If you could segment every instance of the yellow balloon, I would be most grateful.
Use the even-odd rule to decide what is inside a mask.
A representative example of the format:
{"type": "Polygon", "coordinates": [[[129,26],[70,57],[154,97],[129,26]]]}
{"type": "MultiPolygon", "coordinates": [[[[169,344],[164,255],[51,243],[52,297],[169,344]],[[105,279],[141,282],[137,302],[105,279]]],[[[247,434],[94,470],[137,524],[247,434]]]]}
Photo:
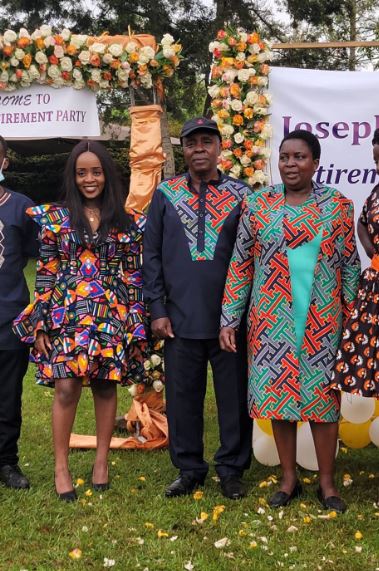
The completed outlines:
{"type": "Polygon", "coordinates": [[[370,420],[360,424],[354,423],[349,422],[345,420],[341,420],[339,427],[339,436],[343,443],[350,448],[356,448],[354,449],[362,448],[366,447],[371,441],[369,431],[371,424],[370,420]]]}
{"type": "Polygon", "coordinates": [[[372,416],[377,417],[379,416],[379,399],[376,399],[375,406],[374,415],[372,416]]]}
{"type": "Polygon", "coordinates": [[[258,425],[261,429],[262,431],[271,436],[273,436],[273,432],[272,427],[271,420],[265,419],[258,419],[256,421],[258,425]]]}

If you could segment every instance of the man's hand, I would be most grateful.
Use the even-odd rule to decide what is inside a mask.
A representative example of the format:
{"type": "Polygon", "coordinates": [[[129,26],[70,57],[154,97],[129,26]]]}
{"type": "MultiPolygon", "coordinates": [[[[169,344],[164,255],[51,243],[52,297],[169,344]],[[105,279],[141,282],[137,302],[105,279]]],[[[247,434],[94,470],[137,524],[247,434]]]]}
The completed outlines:
{"type": "Polygon", "coordinates": [[[219,341],[221,349],[228,352],[232,352],[237,353],[236,340],[236,332],[234,328],[230,327],[222,327],[220,331],[219,337],[219,341]]]}
{"type": "Polygon", "coordinates": [[[171,324],[170,319],[166,317],[162,318],[159,318],[152,321],[151,326],[153,335],[159,338],[163,339],[170,338],[174,338],[174,335],[171,324]]]}
{"type": "Polygon", "coordinates": [[[35,348],[38,352],[44,354],[48,359],[49,353],[52,347],[48,334],[40,330],[37,332],[36,339],[34,345],[35,348]]]}

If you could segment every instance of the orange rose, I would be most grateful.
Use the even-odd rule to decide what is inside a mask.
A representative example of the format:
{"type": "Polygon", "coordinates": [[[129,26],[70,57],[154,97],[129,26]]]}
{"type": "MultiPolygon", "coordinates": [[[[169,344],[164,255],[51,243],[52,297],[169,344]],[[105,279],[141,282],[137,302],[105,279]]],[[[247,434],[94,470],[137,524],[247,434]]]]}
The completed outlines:
{"type": "Polygon", "coordinates": [[[223,30],[219,30],[217,33],[217,39],[219,39],[220,40],[225,38],[226,36],[226,32],[223,30]]]}
{"type": "Polygon", "coordinates": [[[245,42],[241,41],[236,44],[236,49],[241,52],[244,52],[246,50],[247,44],[245,42]]]}
{"type": "Polygon", "coordinates": [[[261,105],[265,105],[267,104],[266,97],[264,95],[260,94],[258,97],[258,103],[261,105]]]}
{"type": "Polygon", "coordinates": [[[251,44],[259,42],[259,35],[257,33],[253,33],[248,36],[247,41],[250,45],[251,44]]]}
{"type": "Polygon", "coordinates": [[[136,388],[137,392],[137,394],[141,395],[142,394],[145,392],[145,385],[143,384],[138,384],[136,388]]]}
{"type": "Polygon", "coordinates": [[[236,83],[232,83],[230,86],[230,93],[233,97],[238,98],[240,97],[240,91],[241,93],[240,86],[236,83]]]}
{"type": "Polygon", "coordinates": [[[234,58],[232,57],[223,57],[221,60],[221,66],[224,67],[232,67],[234,63],[234,58]]]}
{"type": "Polygon", "coordinates": [[[81,67],[82,65],[80,60],[79,59],[75,61],[74,66],[77,67],[81,67]]]}
{"type": "Polygon", "coordinates": [[[229,96],[230,92],[229,88],[227,87],[221,87],[220,89],[220,93],[221,97],[226,98],[229,96]]]}
{"type": "Polygon", "coordinates": [[[168,65],[163,65],[162,70],[163,74],[167,77],[171,77],[174,73],[174,69],[170,66],[168,65]]]}
{"type": "Polygon", "coordinates": [[[214,66],[212,67],[211,76],[213,78],[218,78],[222,76],[223,71],[220,67],[216,66],[214,66]]]}
{"type": "Polygon", "coordinates": [[[25,37],[22,37],[17,40],[17,46],[23,49],[29,45],[31,40],[29,38],[25,37]]]}
{"type": "Polygon", "coordinates": [[[64,40],[62,36],[58,34],[53,36],[56,44],[61,46],[64,45],[64,40]]]}
{"type": "Polygon", "coordinates": [[[221,99],[213,99],[211,103],[211,107],[214,108],[218,108],[222,107],[222,103],[223,103],[221,99]]]}
{"type": "Polygon", "coordinates": [[[136,52],[133,52],[129,55],[129,59],[131,63],[136,63],[138,61],[139,57],[139,56],[136,52]]]}
{"type": "Polygon", "coordinates": [[[155,67],[153,68],[159,67],[159,62],[157,60],[153,59],[151,60],[150,60],[149,64],[151,67],[155,67]]]}
{"type": "Polygon", "coordinates": [[[220,119],[226,119],[230,116],[228,111],[224,109],[221,109],[217,114],[220,119]]]}
{"type": "Polygon", "coordinates": [[[26,54],[22,60],[23,64],[26,69],[30,69],[29,68],[32,62],[32,56],[30,54],[26,54]]]}
{"type": "Polygon", "coordinates": [[[256,121],[254,124],[253,129],[255,133],[258,133],[262,131],[264,123],[261,121],[256,121]]]}
{"type": "Polygon", "coordinates": [[[236,46],[237,42],[235,38],[231,37],[229,38],[228,38],[227,42],[229,46],[234,47],[232,46],[236,46]]]}
{"type": "Polygon", "coordinates": [[[262,170],[264,168],[265,164],[263,160],[261,159],[254,161],[253,166],[254,164],[255,169],[260,170],[262,170]]]}
{"type": "Polygon", "coordinates": [[[248,81],[250,85],[256,85],[258,82],[258,77],[256,76],[250,76],[248,81]]]}
{"type": "Polygon", "coordinates": [[[250,119],[252,118],[254,113],[252,108],[245,108],[244,112],[244,116],[248,119],[250,119]]]}
{"type": "Polygon", "coordinates": [[[3,54],[8,57],[12,55],[14,47],[5,45],[3,48],[3,54]]]}
{"type": "Polygon", "coordinates": [[[235,114],[232,120],[233,124],[239,126],[243,124],[244,122],[243,116],[239,114],[235,114]]]}
{"type": "Polygon", "coordinates": [[[243,143],[244,147],[247,149],[251,149],[253,145],[253,141],[250,139],[245,139],[243,143]]]}
{"type": "Polygon", "coordinates": [[[254,173],[254,169],[251,167],[247,167],[243,169],[244,174],[248,177],[251,177],[254,173]]]}
{"type": "Polygon", "coordinates": [[[100,56],[97,54],[91,54],[89,61],[90,64],[96,67],[99,67],[101,64],[100,56]]]}
{"type": "Polygon", "coordinates": [[[245,151],[245,153],[247,157],[252,158],[253,154],[253,151],[249,149],[245,151]]]}
{"type": "Polygon", "coordinates": [[[260,70],[263,75],[268,75],[269,71],[269,66],[267,64],[263,64],[260,66],[260,70]]]}
{"type": "Polygon", "coordinates": [[[243,153],[241,148],[236,148],[233,152],[233,153],[235,157],[239,158],[241,157],[243,153]]]}
{"type": "Polygon", "coordinates": [[[172,63],[176,68],[179,64],[180,60],[176,55],[174,56],[173,56],[169,58],[172,63]]]}
{"type": "Polygon", "coordinates": [[[15,73],[17,78],[20,79],[22,78],[23,71],[21,69],[17,69],[15,73]]]}
{"type": "Polygon", "coordinates": [[[141,65],[138,66],[138,71],[139,75],[145,75],[147,71],[147,65],[145,64],[141,65]]]}
{"type": "Polygon", "coordinates": [[[35,43],[38,49],[40,50],[45,48],[45,46],[43,38],[39,37],[40,38],[36,38],[35,43]]]}
{"type": "Polygon", "coordinates": [[[107,71],[104,71],[102,75],[104,80],[110,81],[112,80],[112,76],[111,72],[107,71]]]}
{"type": "Polygon", "coordinates": [[[220,161],[221,167],[225,170],[230,170],[232,168],[233,164],[233,162],[229,159],[223,159],[220,161]]]}
{"type": "Polygon", "coordinates": [[[236,58],[234,65],[235,68],[238,69],[243,69],[245,66],[245,62],[240,60],[237,60],[236,58]]]}
{"type": "Polygon", "coordinates": [[[71,56],[77,53],[77,49],[73,44],[69,44],[66,48],[66,53],[71,56]]]}
{"type": "Polygon", "coordinates": [[[225,149],[230,149],[233,143],[232,142],[230,139],[223,139],[222,142],[222,149],[227,150],[225,149]]]}
{"type": "Polygon", "coordinates": [[[111,64],[110,62],[110,67],[113,69],[118,69],[121,65],[121,61],[116,59],[117,60],[112,60],[111,64]]]}

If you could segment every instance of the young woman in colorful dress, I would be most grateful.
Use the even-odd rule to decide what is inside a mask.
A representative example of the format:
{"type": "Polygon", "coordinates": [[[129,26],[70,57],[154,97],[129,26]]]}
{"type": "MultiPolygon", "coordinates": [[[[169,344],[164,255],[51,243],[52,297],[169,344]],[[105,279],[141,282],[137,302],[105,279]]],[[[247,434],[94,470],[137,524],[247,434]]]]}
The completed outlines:
{"type": "Polygon", "coordinates": [[[34,344],[32,359],[37,364],[37,383],[55,387],[52,415],[52,423],[55,459],[55,486],[59,499],[73,502],[76,498],[68,463],[69,441],[78,403],[83,386],[90,386],[93,395],[96,421],[97,448],[92,473],[92,485],[95,490],[105,490],[110,486],[107,460],[116,411],[116,385],[125,383],[131,362],[142,361],[139,345],[145,340],[140,267],[143,217],[133,212],[124,210],[124,192],[114,162],[104,147],[99,142],[83,141],[74,147],[68,159],[64,174],[64,202],[60,205],[44,205],[28,209],[28,213],[40,226],[40,251],[37,267],[35,299],[15,320],[14,329],[24,342],[34,344]]]}
{"type": "Polygon", "coordinates": [[[318,139],[308,131],[298,130],[290,133],[282,140],[279,150],[279,169],[283,183],[256,192],[246,198],[225,288],[220,337],[221,347],[228,351],[235,351],[235,333],[245,309],[248,304],[249,389],[248,400],[250,414],[254,419],[271,419],[282,470],[280,488],[268,501],[273,508],[286,505],[302,492],[296,471],[296,438],[298,421],[310,422],[319,468],[319,482],[318,497],[325,508],[341,512],[347,509],[334,484],[334,468],[338,429],[339,407],[338,393],[330,390],[330,382],[341,334],[343,312],[350,307],[355,297],[360,269],[360,264],[354,237],[353,204],[336,190],[311,181],[319,164],[320,146],[318,139]]]}
{"type": "MultiPolygon", "coordinates": [[[[371,260],[371,265],[363,271],[360,281],[356,302],[344,329],[340,348],[337,354],[337,360],[332,387],[345,392],[366,397],[374,397],[379,398],[379,299],[379,183],[373,189],[365,203],[358,222],[358,235],[367,255],[371,260]]],[[[373,157],[377,173],[379,174],[379,129],[375,129],[373,140],[373,157]]]]}

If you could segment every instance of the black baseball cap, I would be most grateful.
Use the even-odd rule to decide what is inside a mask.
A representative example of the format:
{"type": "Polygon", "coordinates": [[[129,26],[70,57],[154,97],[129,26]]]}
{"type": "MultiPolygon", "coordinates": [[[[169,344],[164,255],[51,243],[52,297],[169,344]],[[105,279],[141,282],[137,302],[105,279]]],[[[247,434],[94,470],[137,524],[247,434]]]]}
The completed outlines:
{"type": "Polygon", "coordinates": [[[217,134],[220,140],[222,139],[218,126],[216,122],[206,117],[200,117],[194,118],[189,120],[185,122],[182,128],[180,135],[180,139],[189,135],[199,130],[204,130],[211,131],[216,134],[217,134]]]}

